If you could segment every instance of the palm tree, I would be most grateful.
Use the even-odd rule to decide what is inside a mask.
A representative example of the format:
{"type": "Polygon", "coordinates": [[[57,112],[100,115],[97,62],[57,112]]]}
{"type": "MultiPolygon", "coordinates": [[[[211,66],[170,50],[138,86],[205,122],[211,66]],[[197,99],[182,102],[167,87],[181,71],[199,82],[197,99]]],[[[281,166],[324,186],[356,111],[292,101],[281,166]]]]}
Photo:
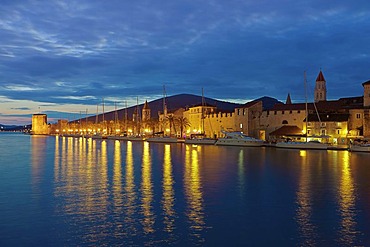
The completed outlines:
{"type": "Polygon", "coordinates": [[[174,114],[171,114],[166,116],[168,122],[169,122],[170,135],[171,137],[171,133],[172,127],[173,127],[175,131],[175,135],[176,133],[176,127],[174,123],[175,119],[176,118],[172,115],[174,114]]]}
{"type": "Polygon", "coordinates": [[[177,117],[175,120],[175,121],[177,125],[180,129],[181,136],[182,138],[183,132],[185,128],[190,126],[190,123],[186,117],[177,117]]]}

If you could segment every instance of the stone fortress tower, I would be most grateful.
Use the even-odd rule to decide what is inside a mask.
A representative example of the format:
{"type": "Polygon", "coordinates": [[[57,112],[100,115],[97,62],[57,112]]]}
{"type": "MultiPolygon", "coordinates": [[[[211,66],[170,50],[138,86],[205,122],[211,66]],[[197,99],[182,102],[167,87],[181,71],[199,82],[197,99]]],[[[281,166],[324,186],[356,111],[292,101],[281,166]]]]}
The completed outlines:
{"type": "Polygon", "coordinates": [[[314,101],[317,102],[322,101],[326,101],[326,96],[327,92],[326,87],[326,83],[325,79],[321,70],[320,71],[318,76],[317,76],[315,88],[314,93],[314,101]]]}
{"type": "Polygon", "coordinates": [[[32,129],[31,133],[35,135],[45,135],[49,134],[49,130],[47,122],[47,115],[45,114],[33,114],[32,119],[32,129]]]}

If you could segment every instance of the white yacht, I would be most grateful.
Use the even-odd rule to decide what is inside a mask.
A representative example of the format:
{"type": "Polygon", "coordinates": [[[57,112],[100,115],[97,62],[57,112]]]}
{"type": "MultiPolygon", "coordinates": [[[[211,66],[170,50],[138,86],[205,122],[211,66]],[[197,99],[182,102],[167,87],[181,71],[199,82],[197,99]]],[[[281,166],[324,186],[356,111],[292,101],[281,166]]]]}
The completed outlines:
{"type": "Polygon", "coordinates": [[[226,137],[220,138],[216,141],[215,145],[219,145],[236,146],[251,146],[258,147],[263,146],[264,143],[263,140],[257,139],[246,135],[241,132],[236,131],[234,132],[230,132],[222,131],[223,135],[224,133],[226,137]]]}
{"type": "Polygon", "coordinates": [[[298,142],[300,141],[288,141],[284,142],[280,142],[276,143],[276,147],[279,148],[301,149],[310,149],[327,150],[328,148],[328,144],[322,143],[318,141],[298,142]]]}
{"type": "Polygon", "coordinates": [[[202,145],[214,145],[216,143],[217,139],[209,138],[203,136],[205,135],[199,134],[195,135],[191,135],[191,137],[187,139],[185,139],[185,144],[189,144],[202,145]]]}
{"type": "Polygon", "coordinates": [[[156,136],[148,138],[147,137],[146,141],[151,142],[168,143],[177,143],[178,141],[178,139],[174,137],[166,136],[156,136]]]}
{"type": "Polygon", "coordinates": [[[369,152],[370,154],[370,144],[354,144],[350,146],[349,150],[353,152],[369,152]]]}

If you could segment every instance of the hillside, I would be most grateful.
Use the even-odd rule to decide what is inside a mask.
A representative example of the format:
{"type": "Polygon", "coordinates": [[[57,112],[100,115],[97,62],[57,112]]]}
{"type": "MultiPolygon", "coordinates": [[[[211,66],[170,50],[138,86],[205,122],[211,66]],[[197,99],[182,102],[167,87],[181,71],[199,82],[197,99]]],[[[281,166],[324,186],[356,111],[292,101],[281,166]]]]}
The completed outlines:
{"type": "MultiPolygon", "coordinates": [[[[180,108],[185,108],[200,104],[202,101],[202,97],[197,95],[187,94],[180,94],[166,97],[166,102],[168,111],[172,112],[180,108]]],[[[237,107],[244,105],[223,101],[213,99],[205,97],[205,102],[210,105],[216,106],[220,110],[229,111],[233,111],[237,107]]],[[[158,112],[163,112],[163,97],[154,101],[148,102],[149,107],[151,110],[151,118],[158,118],[158,112]]],[[[277,100],[273,98],[264,96],[254,101],[262,101],[264,110],[269,109],[276,103],[282,103],[277,100]]],[[[109,121],[110,120],[114,120],[115,111],[111,111],[104,114],[104,119],[109,121]]],[[[125,108],[117,110],[118,119],[124,119],[125,112],[125,108]]],[[[127,108],[127,114],[129,118],[132,118],[133,113],[136,107],[136,106],[127,108]]],[[[93,122],[96,120],[96,116],[90,116],[87,120],[93,122]]],[[[140,104],[139,106],[140,112],[144,104],[140,104]]],[[[102,114],[98,115],[100,122],[102,119],[102,114]]]]}

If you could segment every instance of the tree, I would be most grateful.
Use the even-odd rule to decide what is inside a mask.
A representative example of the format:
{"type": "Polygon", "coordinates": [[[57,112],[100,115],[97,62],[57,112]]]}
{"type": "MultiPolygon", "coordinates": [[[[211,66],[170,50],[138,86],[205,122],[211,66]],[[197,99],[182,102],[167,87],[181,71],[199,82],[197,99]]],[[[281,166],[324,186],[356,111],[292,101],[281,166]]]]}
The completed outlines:
{"type": "Polygon", "coordinates": [[[180,128],[181,138],[183,134],[185,128],[190,126],[190,123],[186,117],[178,117],[175,119],[176,125],[180,128]]]}

